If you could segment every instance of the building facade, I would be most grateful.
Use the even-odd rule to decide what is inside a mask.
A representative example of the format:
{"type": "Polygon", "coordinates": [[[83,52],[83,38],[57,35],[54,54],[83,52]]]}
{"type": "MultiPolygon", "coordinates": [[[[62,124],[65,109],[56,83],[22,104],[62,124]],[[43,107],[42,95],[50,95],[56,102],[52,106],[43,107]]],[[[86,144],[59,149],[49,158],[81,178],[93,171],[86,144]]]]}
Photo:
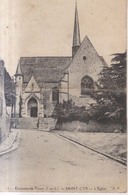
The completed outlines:
{"type": "Polygon", "coordinates": [[[31,117],[40,118],[47,117],[51,117],[54,110],[56,104],[65,100],[71,99],[79,106],[86,106],[94,101],[90,97],[86,92],[86,89],[95,89],[96,87],[95,83],[98,79],[98,75],[103,67],[107,65],[103,57],[99,56],[92,44],[86,35],[84,39],[81,43],[80,33],[79,20],[78,16],[77,3],[75,7],[74,31],[73,35],[72,56],[58,57],[21,57],[18,64],[15,76],[16,86],[16,95],[15,116],[24,118],[31,117]]]}
{"type": "Polygon", "coordinates": [[[5,98],[4,87],[4,63],[1,59],[0,62],[0,142],[1,142],[6,138],[10,131],[10,119],[8,113],[7,115],[6,104],[5,98]]]}

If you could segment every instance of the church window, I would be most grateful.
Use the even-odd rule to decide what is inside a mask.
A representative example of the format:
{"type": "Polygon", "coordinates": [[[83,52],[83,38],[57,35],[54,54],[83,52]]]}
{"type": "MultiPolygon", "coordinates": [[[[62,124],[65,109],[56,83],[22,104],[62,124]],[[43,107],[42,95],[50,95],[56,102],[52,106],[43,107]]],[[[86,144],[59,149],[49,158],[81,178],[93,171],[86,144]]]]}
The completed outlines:
{"type": "Polygon", "coordinates": [[[56,87],[52,89],[52,101],[55,102],[59,102],[59,89],[56,87]]]}
{"type": "Polygon", "coordinates": [[[81,80],[81,95],[85,95],[90,93],[89,92],[93,89],[94,89],[94,82],[92,78],[89,76],[88,75],[84,76],[81,80]]]}
{"type": "Polygon", "coordinates": [[[31,88],[32,86],[32,92],[34,89],[34,83],[32,83],[31,88]]]}
{"type": "Polygon", "coordinates": [[[86,61],[87,57],[86,59],[86,56],[83,56],[83,60],[86,61]]]}

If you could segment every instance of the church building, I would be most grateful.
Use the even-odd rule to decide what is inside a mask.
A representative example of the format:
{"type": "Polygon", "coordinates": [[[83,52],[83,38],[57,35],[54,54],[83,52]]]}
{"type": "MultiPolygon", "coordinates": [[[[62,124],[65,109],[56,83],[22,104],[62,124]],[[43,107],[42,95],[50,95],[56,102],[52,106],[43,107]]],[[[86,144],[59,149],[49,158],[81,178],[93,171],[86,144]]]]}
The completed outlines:
{"type": "Polygon", "coordinates": [[[52,114],[57,103],[66,100],[72,99],[76,105],[81,106],[86,106],[93,101],[90,97],[86,92],[86,89],[95,89],[96,87],[95,83],[98,79],[98,75],[103,67],[107,65],[103,57],[99,55],[86,35],[81,43],[80,33],[79,20],[78,16],[77,3],[75,7],[74,31],[73,35],[72,56],[68,57],[67,56],[63,57],[21,57],[19,61],[15,75],[16,87],[16,98],[15,113],[15,117],[28,118],[32,117],[36,118],[51,117],[52,114]]]}

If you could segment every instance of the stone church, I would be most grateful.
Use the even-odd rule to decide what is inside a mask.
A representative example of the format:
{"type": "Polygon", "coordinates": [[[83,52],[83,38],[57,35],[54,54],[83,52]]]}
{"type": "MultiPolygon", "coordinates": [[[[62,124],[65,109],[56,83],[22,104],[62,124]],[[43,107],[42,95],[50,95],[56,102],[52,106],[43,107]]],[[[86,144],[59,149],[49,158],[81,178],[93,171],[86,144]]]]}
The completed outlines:
{"type": "Polygon", "coordinates": [[[15,113],[15,117],[28,118],[32,117],[37,118],[50,117],[54,110],[56,104],[64,100],[73,99],[76,105],[81,106],[86,106],[93,101],[86,92],[86,89],[95,89],[96,87],[95,82],[97,81],[99,72],[103,67],[107,65],[103,57],[98,55],[97,51],[95,49],[87,36],[86,35],[84,39],[81,43],[80,35],[79,20],[78,16],[77,3],[75,7],[74,31],[73,35],[72,56],[68,57],[67,56],[63,57],[21,57],[19,61],[15,75],[16,87],[16,98],[15,113]]]}

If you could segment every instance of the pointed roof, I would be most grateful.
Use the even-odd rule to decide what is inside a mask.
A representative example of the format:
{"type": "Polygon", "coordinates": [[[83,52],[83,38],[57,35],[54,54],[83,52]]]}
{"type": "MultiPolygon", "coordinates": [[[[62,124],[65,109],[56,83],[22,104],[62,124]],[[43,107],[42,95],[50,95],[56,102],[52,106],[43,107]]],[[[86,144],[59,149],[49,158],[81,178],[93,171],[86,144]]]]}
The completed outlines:
{"type": "Polygon", "coordinates": [[[84,50],[84,55],[87,56],[85,55],[90,55],[90,53],[93,54],[95,53],[100,60],[104,66],[108,66],[106,62],[103,57],[104,56],[99,56],[98,52],[96,50],[90,40],[87,35],[86,35],[81,44],[76,55],[72,61],[73,62],[74,61],[76,57],[80,55],[81,51],[83,52],[84,50]]]}
{"type": "Polygon", "coordinates": [[[80,34],[79,21],[78,12],[77,7],[77,3],[76,1],[75,8],[75,14],[74,27],[73,41],[73,46],[80,46],[81,42],[80,38],[80,34]]]}
{"type": "Polygon", "coordinates": [[[17,70],[16,69],[16,74],[14,75],[22,75],[20,64],[21,63],[18,63],[17,70]]]}
{"type": "MultiPolygon", "coordinates": [[[[99,68],[101,65],[101,67],[108,66],[106,62],[103,57],[104,56],[99,56],[98,52],[96,50],[92,44],[90,40],[87,35],[86,35],[81,44],[76,54],[72,60],[68,69],[69,71],[71,70],[76,71],[75,66],[74,64],[78,64],[76,65],[83,63],[83,60],[85,56],[87,66],[88,64],[92,64],[93,61],[94,63],[95,64],[97,60],[99,64],[99,68]],[[81,60],[82,62],[79,61],[81,60]],[[81,55],[81,59],[80,57],[81,55]]],[[[95,66],[94,64],[94,68],[95,66]]],[[[80,69],[80,66],[79,67],[80,69]]]]}

